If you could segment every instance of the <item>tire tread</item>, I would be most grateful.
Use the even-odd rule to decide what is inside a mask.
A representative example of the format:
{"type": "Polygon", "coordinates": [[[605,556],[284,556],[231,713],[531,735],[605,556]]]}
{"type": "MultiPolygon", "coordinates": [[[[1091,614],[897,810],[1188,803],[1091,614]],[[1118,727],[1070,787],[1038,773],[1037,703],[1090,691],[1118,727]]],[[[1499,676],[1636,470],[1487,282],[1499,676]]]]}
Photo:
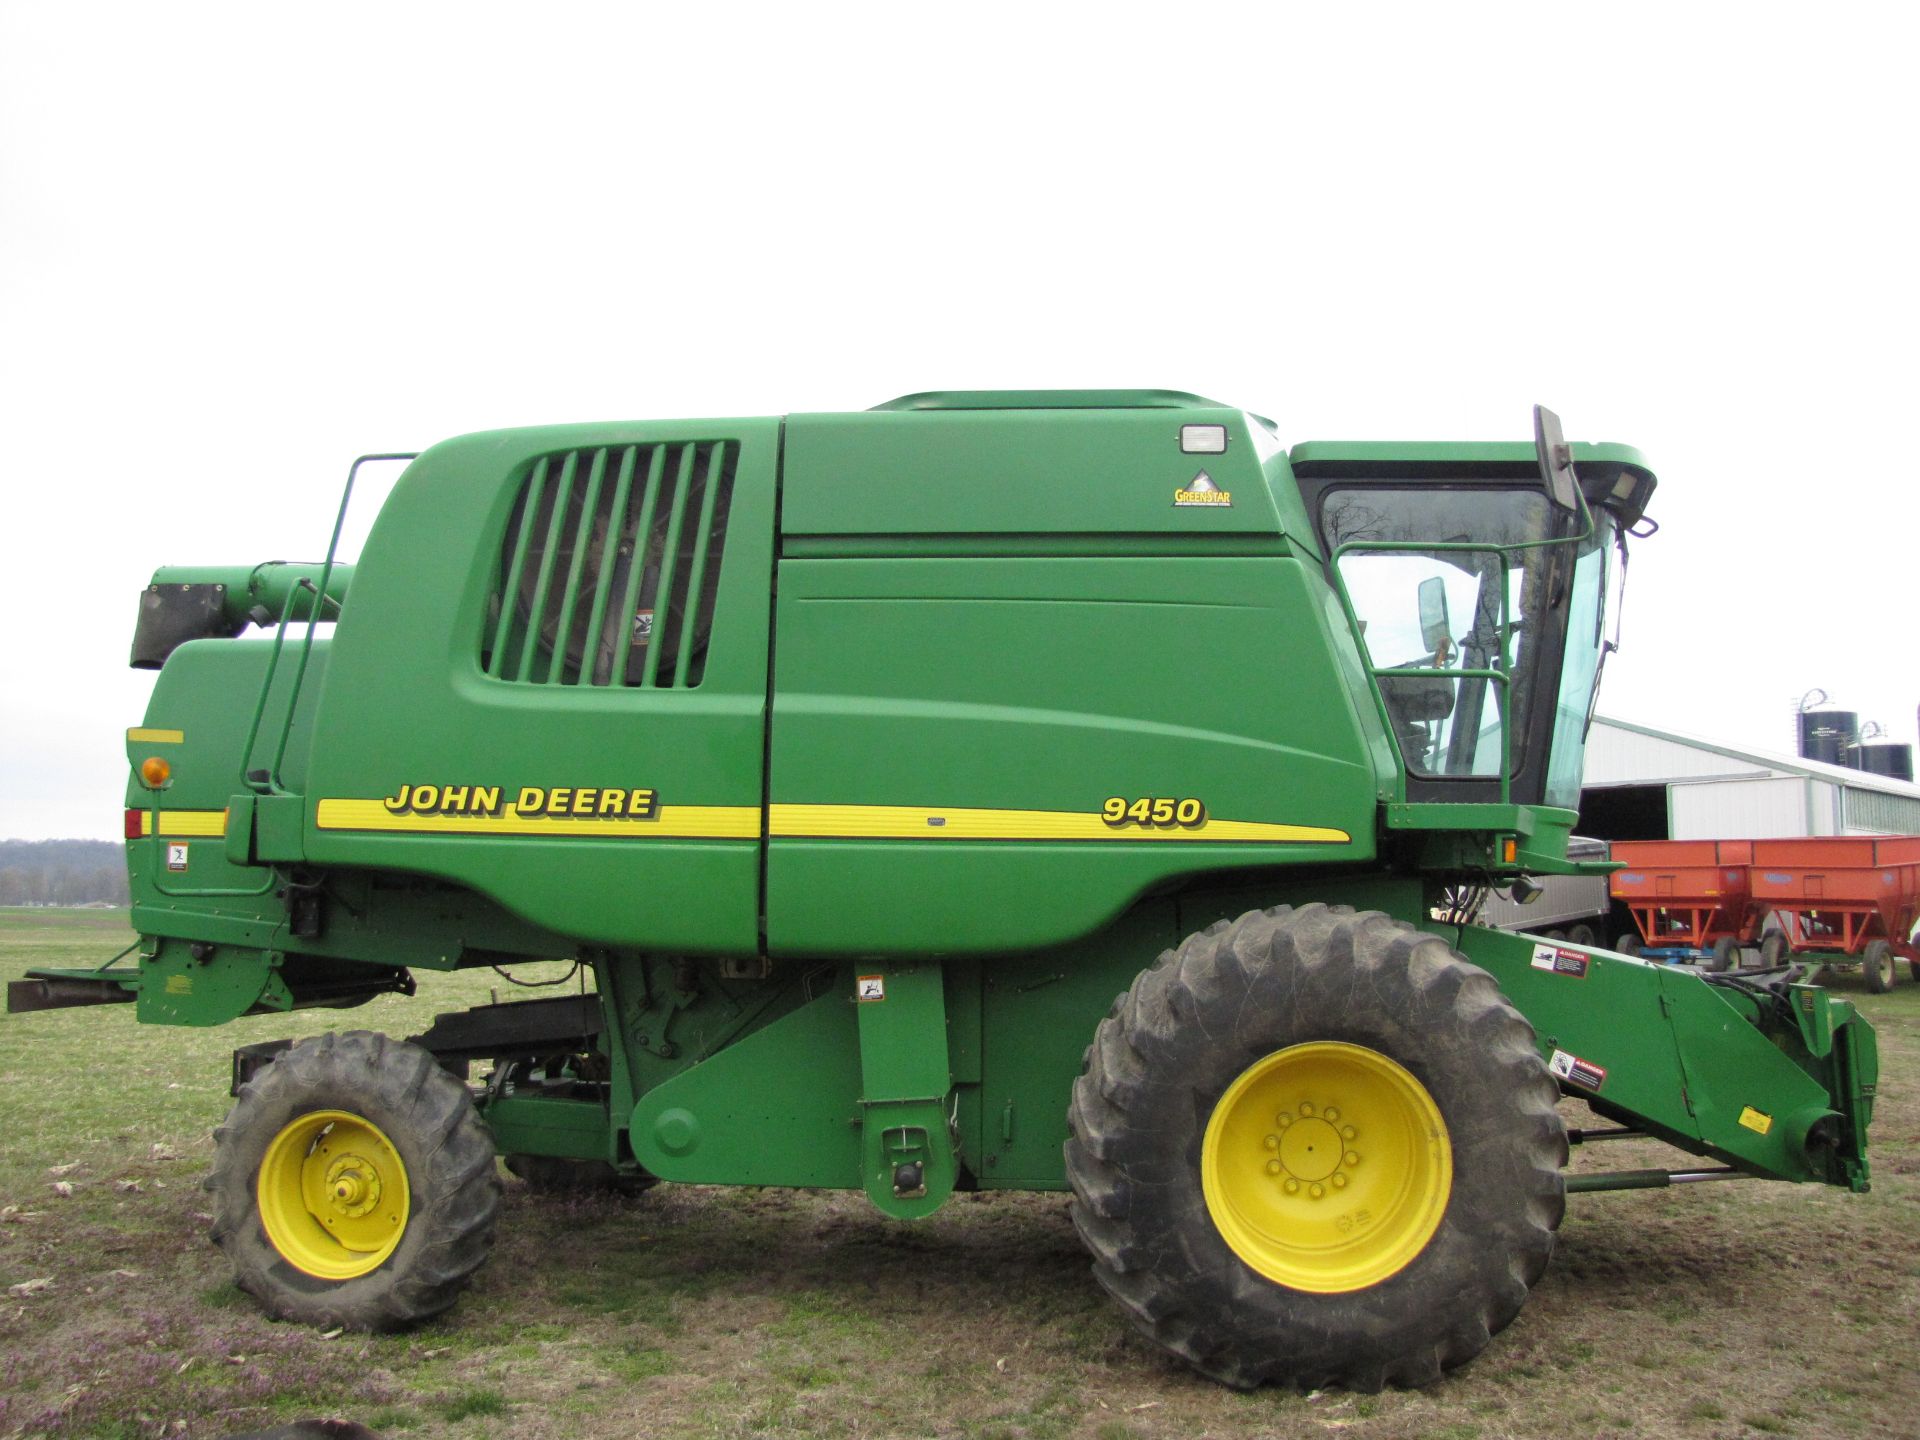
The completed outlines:
{"type": "MultiPolygon", "coordinates": [[[[1555,1110],[1559,1090],[1539,1056],[1532,1029],[1491,978],[1436,936],[1380,913],[1318,904],[1253,911],[1190,936],[1141,973],[1098,1027],[1070,1103],[1065,1153],[1073,1222],[1092,1255],[1096,1279],[1142,1332],[1194,1368],[1236,1389],[1277,1382],[1304,1388],[1336,1383],[1358,1391],[1429,1384],[1474,1356],[1513,1318],[1549,1262],[1564,1206],[1565,1133],[1555,1110]],[[1299,1009],[1332,1013],[1390,989],[1405,995],[1409,1024],[1443,1031],[1459,1051],[1473,1054],[1474,1083],[1499,1089],[1520,1194],[1491,1199],[1462,1194],[1458,1172],[1447,1224],[1458,1207],[1500,1210],[1490,1226],[1505,1239],[1464,1302],[1438,1296],[1435,1313],[1376,1314],[1353,1334],[1330,1335],[1312,1313],[1321,1299],[1270,1283],[1225,1250],[1191,1179],[1180,1203],[1166,1182],[1165,1134],[1149,1116],[1186,1080],[1182,1067],[1209,1047],[1261,1054],[1252,1016],[1299,1009]]],[[[1203,1130],[1212,1104],[1196,1094],[1193,1124],[1203,1130]]],[[[1175,1158],[1190,1175],[1199,1155],[1196,1137],[1191,1154],[1175,1158]]]]}
{"type": "Polygon", "coordinates": [[[237,1286],[277,1319],[374,1331],[396,1330],[419,1323],[449,1308],[488,1256],[503,1194],[492,1141],[465,1088],[423,1049],[367,1030],[325,1034],[296,1043],[242,1086],[227,1119],[214,1131],[215,1159],[203,1186],[216,1196],[210,1239],[228,1256],[237,1286]],[[401,1134],[388,1133],[396,1145],[416,1152],[408,1162],[410,1186],[425,1202],[416,1201],[402,1244],[386,1264],[367,1275],[329,1285],[295,1280],[263,1232],[254,1191],[260,1156],[278,1129],[301,1113],[324,1108],[374,1109],[401,1134]]]}

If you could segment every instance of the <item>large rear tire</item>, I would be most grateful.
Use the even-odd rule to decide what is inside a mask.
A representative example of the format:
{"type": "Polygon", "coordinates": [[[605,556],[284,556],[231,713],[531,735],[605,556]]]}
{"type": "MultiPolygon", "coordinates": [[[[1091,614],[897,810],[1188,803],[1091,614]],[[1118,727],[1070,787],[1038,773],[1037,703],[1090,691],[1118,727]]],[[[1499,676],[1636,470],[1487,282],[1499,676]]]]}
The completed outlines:
{"type": "Polygon", "coordinates": [[[1317,905],[1250,913],[1189,938],[1142,974],[1099,1027],[1071,1101],[1066,1159],[1075,1225],[1094,1255],[1095,1276],[1150,1338],[1207,1375],[1241,1389],[1268,1382],[1377,1391],[1384,1385],[1424,1385],[1477,1354],[1516,1314],[1547,1264],[1564,1207],[1565,1132],[1555,1110],[1558,1088],[1538,1054],[1532,1030],[1491,979],[1439,938],[1378,913],[1317,905]]]}
{"type": "Polygon", "coordinates": [[[324,1035],[296,1043],[244,1084],[225,1122],[215,1132],[215,1165],[205,1185],[216,1197],[212,1240],[227,1254],[237,1285],[276,1318],[325,1327],[392,1331],[448,1309],[488,1254],[502,1194],[491,1140],[465,1087],[420,1047],[362,1031],[324,1035]]]}

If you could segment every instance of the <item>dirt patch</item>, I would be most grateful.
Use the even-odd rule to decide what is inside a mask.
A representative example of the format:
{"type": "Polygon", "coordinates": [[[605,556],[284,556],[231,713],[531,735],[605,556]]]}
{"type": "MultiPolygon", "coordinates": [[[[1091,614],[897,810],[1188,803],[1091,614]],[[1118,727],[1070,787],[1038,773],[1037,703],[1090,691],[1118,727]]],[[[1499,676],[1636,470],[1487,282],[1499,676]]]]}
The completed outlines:
{"type": "MultiPolygon", "coordinates": [[[[226,1052],[268,1033],[252,1022],[210,1033],[137,1028],[129,1015],[70,1012],[0,1018],[11,1114],[0,1139],[0,1228],[0,1436],[214,1437],[306,1415],[349,1415],[389,1437],[561,1437],[932,1436],[979,1440],[1340,1434],[1360,1437],[1651,1436],[1912,1436],[1920,1392],[1911,1361],[1920,1272],[1920,986],[1859,997],[1880,1031],[1884,1085],[1873,1133],[1873,1194],[1749,1182],[1574,1198],[1555,1260],[1521,1317],[1476,1362],[1426,1393],[1229,1393],[1182,1370],[1136,1336],[1094,1283],[1059,1195],[963,1196],[918,1225],[887,1221],[857,1195],[665,1186],[636,1199],[544,1200],[511,1181],[498,1249],[473,1288],[443,1320],[403,1336],[328,1336],[266,1321],[234,1290],[205,1234],[206,1131],[224,1111],[226,1052]]],[[[404,1034],[481,982],[457,976],[429,1000],[380,1002],[344,1019],[404,1034]]],[[[1661,1147],[1623,1144],[1576,1160],[1618,1169],[1672,1162],[1661,1147]]],[[[323,1014],[280,1019],[275,1034],[307,1033],[343,1021],[323,1014]]],[[[16,974],[26,951],[0,928],[0,966],[16,974]]],[[[39,920],[35,947],[66,933],[39,920]]]]}

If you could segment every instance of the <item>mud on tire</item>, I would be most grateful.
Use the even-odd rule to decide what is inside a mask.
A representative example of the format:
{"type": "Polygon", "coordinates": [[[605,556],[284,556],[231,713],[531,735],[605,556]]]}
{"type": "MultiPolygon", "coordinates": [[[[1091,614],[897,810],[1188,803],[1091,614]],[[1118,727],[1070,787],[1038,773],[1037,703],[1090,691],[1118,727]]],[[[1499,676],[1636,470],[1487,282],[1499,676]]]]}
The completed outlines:
{"type": "Polygon", "coordinates": [[[236,1284],[276,1318],[318,1326],[380,1331],[406,1327],[447,1309],[487,1257],[502,1195],[491,1137],[480,1121],[465,1086],[441,1068],[426,1050],[372,1032],[356,1031],[301,1040],[257,1073],[242,1089],[226,1120],[215,1132],[215,1165],[204,1186],[214,1194],[215,1217],[211,1237],[232,1264],[236,1284]],[[380,1128],[402,1160],[412,1201],[400,1240],[390,1255],[369,1273],[342,1280],[324,1280],[293,1265],[267,1237],[258,1191],[261,1162],[273,1140],[302,1116],[325,1110],[348,1111],[380,1128]]]}
{"type": "Polygon", "coordinates": [[[1564,1208],[1565,1132],[1555,1110],[1559,1090],[1535,1049],[1533,1031],[1489,977],[1439,938],[1382,914],[1314,904],[1253,912],[1189,938],[1141,974],[1099,1027],[1071,1101],[1066,1158],[1074,1223],[1094,1256],[1094,1273],[1142,1332],[1201,1372],[1239,1389],[1270,1382],[1376,1391],[1386,1385],[1420,1386],[1475,1356],[1517,1313],[1548,1262],[1564,1208]],[[1341,1294],[1296,1290],[1270,1280],[1246,1264],[1220,1235],[1202,1189],[1202,1143],[1214,1106],[1242,1071],[1288,1047],[1327,1040],[1367,1048],[1396,1062],[1426,1088],[1452,1139],[1452,1182],[1438,1226],[1419,1253],[1383,1281],[1341,1294]]]}

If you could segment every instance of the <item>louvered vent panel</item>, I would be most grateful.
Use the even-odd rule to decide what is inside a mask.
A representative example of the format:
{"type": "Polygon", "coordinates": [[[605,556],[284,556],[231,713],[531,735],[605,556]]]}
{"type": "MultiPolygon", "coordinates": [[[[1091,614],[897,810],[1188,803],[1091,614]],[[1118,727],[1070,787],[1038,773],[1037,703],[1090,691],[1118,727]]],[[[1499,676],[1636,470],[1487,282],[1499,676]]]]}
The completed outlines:
{"type": "Polygon", "coordinates": [[[481,658],[486,674],[515,683],[682,688],[698,686],[704,674],[738,452],[736,443],[702,441],[577,450],[541,458],[526,477],[508,525],[481,658]]]}

